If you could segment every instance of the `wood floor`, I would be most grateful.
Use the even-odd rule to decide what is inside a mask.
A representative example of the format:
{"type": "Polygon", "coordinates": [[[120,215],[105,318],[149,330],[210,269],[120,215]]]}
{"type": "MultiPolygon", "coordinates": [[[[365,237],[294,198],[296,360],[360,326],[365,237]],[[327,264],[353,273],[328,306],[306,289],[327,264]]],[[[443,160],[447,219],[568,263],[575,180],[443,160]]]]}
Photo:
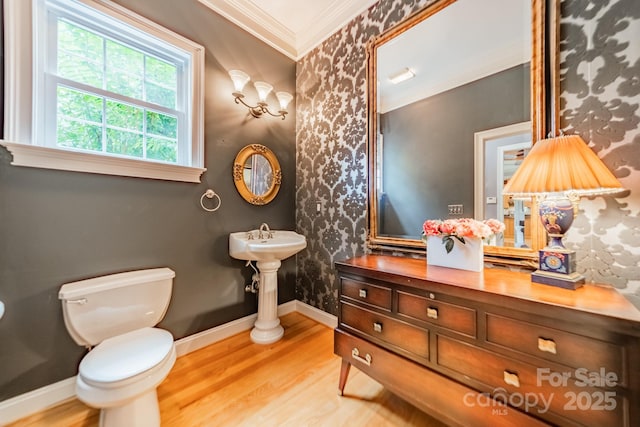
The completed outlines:
{"type": "MultiPolygon", "coordinates": [[[[381,385],[354,368],[351,369],[343,397],[336,393],[341,360],[333,354],[333,330],[298,313],[292,313],[280,318],[285,330],[284,338],[273,345],[258,345],[251,342],[247,331],[179,358],[168,377],[158,389],[162,423],[163,427],[228,426],[265,427],[344,426],[355,427],[397,426],[442,427],[440,423],[384,389],[381,385]]],[[[86,427],[98,425],[98,411],[75,400],[10,424],[11,427],[86,427]]]]}

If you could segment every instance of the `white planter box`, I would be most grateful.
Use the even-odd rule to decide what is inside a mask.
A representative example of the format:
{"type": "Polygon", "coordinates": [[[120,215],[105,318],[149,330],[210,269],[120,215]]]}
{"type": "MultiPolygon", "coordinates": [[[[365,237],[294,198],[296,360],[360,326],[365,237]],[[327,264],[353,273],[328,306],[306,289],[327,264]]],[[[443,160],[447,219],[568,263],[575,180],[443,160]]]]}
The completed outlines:
{"type": "Polygon", "coordinates": [[[444,245],[440,236],[427,236],[427,265],[434,265],[465,270],[469,270],[478,272],[483,270],[484,264],[483,244],[481,238],[465,238],[465,244],[463,244],[453,237],[454,245],[451,252],[447,253],[444,245]]]}

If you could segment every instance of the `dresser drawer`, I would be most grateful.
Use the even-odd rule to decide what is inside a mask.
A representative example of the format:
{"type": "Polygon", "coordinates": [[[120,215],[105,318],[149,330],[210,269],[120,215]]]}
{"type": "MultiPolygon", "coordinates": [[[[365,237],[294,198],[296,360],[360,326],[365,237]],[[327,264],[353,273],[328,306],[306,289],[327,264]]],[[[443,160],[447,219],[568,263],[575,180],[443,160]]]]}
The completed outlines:
{"type": "Polygon", "coordinates": [[[533,415],[559,422],[553,417],[558,415],[568,420],[589,426],[627,426],[629,420],[625,420],[624,411],[626,403],[621,391],[616,388],[597,388],[578,382],[578,378],[566,377],[573,372],[556,372],[544,366],[536,366],[497,354],[448,337],[437,335],[437,364],[485,384],[496,399],[500,396],[506,401],[533,415]]]}
{"type": "Polygon", "coordinates": [[[379,308],[389,311],[391,310],[391,306],[392,296],[391,289],[384,287],[358,281],[346,278],[341,278],[341,295],[354,300],[366,303],[379,308]]]}
{"type": "Polygon", "coordinates": [[[374,337],[401,348],[418,356],[427,360],[429,356],[429,331],[415,327],[405,323],[380,314],[345,303],[341,303],[341,309],[342,313],[341,320],[342,324],[361,332],[369,336],[374,337]]]}
{"type": "Polygon", "coordinates": [[[518,351],[575,368],[583,368],[593,375],[603,373],[617,376],[617,382],[623,385],[626,384],[626,377],[623,368],[623,348],[614,344],[551,328],[541,326],[526,322],[492,314],[487,314],[487,341],[518,351]]]}
{"type": "Polygon", "coordinates": [[[411,294],[400,291],[398,291],[398,313],[413,318],[435,324],[440,326],[466,335],[472,337],[476,337],[476,310],[469,308],[411,294]]]}
{"type": "MultiPolygon", "coordinates": [[[[498,402],[494,402],[472,389],[449,379],[435,372],[372,343],[337,329],[334,334],[334,352],[344,360],[378,381],[392,392],[397,394],[419,408],[438,417],[449,425],[458,425],[480,427],[542,427],[548,425],[519,411],[504,406],[498,402]],[[482,404],[469,404],[469,402],[482,402],[482,404]]],[[[344,395],[358,395],[359,390],[351,388],[344,395]]]]}

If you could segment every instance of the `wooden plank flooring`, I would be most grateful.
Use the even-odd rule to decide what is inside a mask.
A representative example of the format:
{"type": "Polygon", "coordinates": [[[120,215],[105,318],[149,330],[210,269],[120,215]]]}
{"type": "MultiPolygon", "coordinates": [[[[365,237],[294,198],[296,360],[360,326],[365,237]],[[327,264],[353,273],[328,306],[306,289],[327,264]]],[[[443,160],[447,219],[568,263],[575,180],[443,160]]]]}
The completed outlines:
{"type": "MultiPolygon", "coordinates": [[[[351,369],[344,396],[340,396],[336,393],[341,360],[333,354],[333,330],[298,313],[292,313],[280,318],[285,330],[284,338],[273,345],[258,345],[251,342],[247,331],[179,358],[168,377],[158,389],[162,423],[163,427],[229,426],[264,427],[343,426],[356,427],[397,426],[442,427],[440,423],[386,390],[379,384],[355,368],[351,369]]],[[[74,400],[13,423],[9,427],[92,427],[98,425],[98,411],[74,400]]]]}

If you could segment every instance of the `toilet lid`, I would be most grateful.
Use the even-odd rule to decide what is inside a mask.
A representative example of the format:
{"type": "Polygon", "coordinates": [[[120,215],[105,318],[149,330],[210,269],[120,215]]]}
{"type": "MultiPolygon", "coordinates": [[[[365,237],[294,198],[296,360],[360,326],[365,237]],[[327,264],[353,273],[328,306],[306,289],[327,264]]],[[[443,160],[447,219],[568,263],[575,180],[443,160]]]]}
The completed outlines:
{"type": "Polygon", "coordinates": [[[132,377],[152,368],[161,362],[170,352],[173,346],[173,337],[170,332],[156,328],[145,327],[134,331],[105,340],[88,353],[82,360],[79,367],[79,374],[90,381],[106,383],[120,381],[132,377]]]}

